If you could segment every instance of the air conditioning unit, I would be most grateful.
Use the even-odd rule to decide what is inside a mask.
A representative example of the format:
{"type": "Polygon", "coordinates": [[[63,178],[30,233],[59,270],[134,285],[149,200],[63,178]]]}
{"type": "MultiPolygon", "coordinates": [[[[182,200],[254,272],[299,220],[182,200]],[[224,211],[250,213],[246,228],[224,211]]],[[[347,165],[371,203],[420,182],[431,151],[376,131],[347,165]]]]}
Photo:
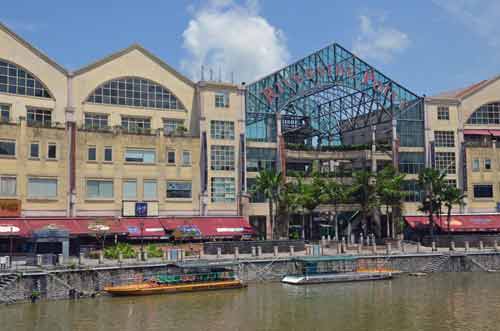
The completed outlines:
{"type": "Polygon", "coordinates": [[[158,201],[122,201],[122,216],[127,217],[154,217],[158,216],[158,201]]]}

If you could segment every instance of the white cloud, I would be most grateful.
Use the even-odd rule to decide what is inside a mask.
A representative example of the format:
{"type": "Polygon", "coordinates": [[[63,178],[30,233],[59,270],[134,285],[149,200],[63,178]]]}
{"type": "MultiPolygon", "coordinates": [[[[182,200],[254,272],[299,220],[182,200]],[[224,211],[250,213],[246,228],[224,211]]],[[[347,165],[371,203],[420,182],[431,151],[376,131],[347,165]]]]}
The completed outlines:
{"type": "Polygon", "coordinates": [[[432,0],[435,4],[443,9],[449,14],[475,33],[486,40],[490,46],[500,46],[500,1],[496,0],[432,0]]]}
{"type": "Polygon", "coordinates": [[[355,54],[362,58],[369,58],[387,63],[391,61],[396,53],[400,53],[407,49],[410,44],[410,40],[407,34],[397,29],[390,27],[385,24],[385,16],[372,17],[367,15],[361,15],[359,18],[360,25],[359,26],[360,31],[358,36],[353,43],[353,50],[355,54]]]}
{"type": "Polygon", "coordinates": [[[243,5],[239,5],[231,0],[212,0],[208,5],[198,8],[190,8],[193,16],[183,34],[183,47],[188,51],[188,57],[181,62],[182,68],[194,79],[200,79],[200,69],[202,64],[206,67],[205,78],[209,80],[208,69],[212,68],[214,72],[214,78],[218,77],[219,70],[222,71],[223,80],[228,80],[231,72],[234,72],[235,82],[250,82],[287,64],[290,57],[283,32],[272,25],[263,17],[259,15],[258,1],[248,1],[243,5]]]}

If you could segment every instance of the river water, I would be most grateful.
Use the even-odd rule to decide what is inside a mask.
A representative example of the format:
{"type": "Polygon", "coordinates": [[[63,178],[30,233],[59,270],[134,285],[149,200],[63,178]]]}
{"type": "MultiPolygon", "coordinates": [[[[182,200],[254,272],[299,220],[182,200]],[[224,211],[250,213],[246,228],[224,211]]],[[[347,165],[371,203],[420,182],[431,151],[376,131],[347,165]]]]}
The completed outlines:
{"type": "Polygon", "coordinates": [[[77,301],[44,301],[33,304],[20,304],[0,307],[0,331],[23,330],[55,331],[60,330],[144,331],[151,330],[211,330],[215,331],[250,330],[398,330],[500,330],[500,275],[483,273],[443,273],[421,278],[402,276],[392,280],[372,282],[312,285],[300,287],[275,283],[249,285],[248,289],[136,297],[84,299],[77,301]]]}

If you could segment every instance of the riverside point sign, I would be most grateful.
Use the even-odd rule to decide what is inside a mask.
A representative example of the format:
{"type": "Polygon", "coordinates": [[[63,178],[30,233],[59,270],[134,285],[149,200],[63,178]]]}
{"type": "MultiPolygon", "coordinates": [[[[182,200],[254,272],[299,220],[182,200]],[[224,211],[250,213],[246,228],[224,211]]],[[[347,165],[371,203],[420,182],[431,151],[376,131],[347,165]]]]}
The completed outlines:
{"type": "MultiPolygon", "coordinates": [[[[262,93],[270,106],[273,102],[287,91],[294,95],[297,95],[303,82],[311,82],[313,86],[308,86],[310,90],[323,85],[331,79],[338,84],[342,84],[345,80],[354,80],[359,79],[360,74],[356,74],[353,66],[346,64],[337,64],[334,71],[332,63],[324,67],[318,67],[314,69],[309,68],[300,73],[296,73],[289,78],[281,78],[274,83],[273,86],[265,88],[262,93]]],[[[406,100],[400,97],[399,93],[392,89],[392,81],[384,82],[376,78],[374,69],[368,69],[361,74],[361,89],[366,89],[371,88],[377,93],[389,99],[394,103],[399,103],[402,109],[406,104],[406,100]]]]}

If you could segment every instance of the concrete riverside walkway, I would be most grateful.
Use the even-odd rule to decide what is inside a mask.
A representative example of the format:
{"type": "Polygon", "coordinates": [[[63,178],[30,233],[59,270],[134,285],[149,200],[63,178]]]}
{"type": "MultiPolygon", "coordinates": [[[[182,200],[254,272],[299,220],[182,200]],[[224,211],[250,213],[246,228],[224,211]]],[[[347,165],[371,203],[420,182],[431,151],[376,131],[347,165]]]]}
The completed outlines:
{"type": "MultiPolygon", "coordinates": [[[[265,253],[258,254],[258,249],[255,254],[230,254],[191,256],[185,257],[181,260],[168,260],[164,258],[149,258],[145,261],[141,261],[136,258],[130,259],[115,260],[107,259],[95,259],[70,257],[58,265],[31,266],[20,263],[14,263],[11,268],[1,269],[0,273],[10,273],[14,272],[23,273],[43,273],[47,271],[65,270],[72,269],[78,270],[87,269],[93,270],[106,269],[110,269],[131,268],[143,266],[163,266],[168,264],[181,262],[195,264],[199,262],[217,265],[230,262],[249,262],[282,260],[289,260],[293,257],[308,256],[308,251],[293,252],[265,253]]],[[[384,257],[397,256],[401,257],[405,256],[446,254],[459,255],[473,255],[483,253],[490,253],[499,252],[498,247],[487,247],[480,245],[473,247],[466,245],[462,247],[454,247],[453,251],[448,248],[435,248],[423,246],[416,244],[403,243],[401,249],[392,245],[364,246],[358,250],[358,244],[346,245],[343,253],[340,253],[336,243],[328,243],[322,247],[322,256],[361,256],[365,257],[376,256],[384,257]]]]}

